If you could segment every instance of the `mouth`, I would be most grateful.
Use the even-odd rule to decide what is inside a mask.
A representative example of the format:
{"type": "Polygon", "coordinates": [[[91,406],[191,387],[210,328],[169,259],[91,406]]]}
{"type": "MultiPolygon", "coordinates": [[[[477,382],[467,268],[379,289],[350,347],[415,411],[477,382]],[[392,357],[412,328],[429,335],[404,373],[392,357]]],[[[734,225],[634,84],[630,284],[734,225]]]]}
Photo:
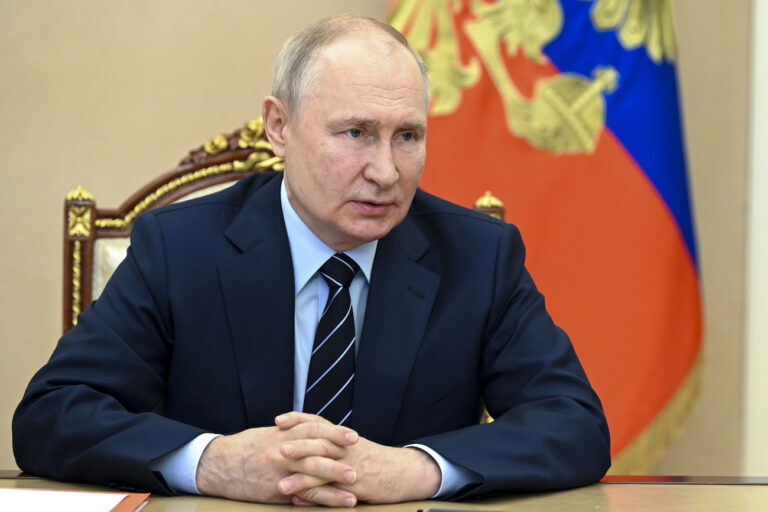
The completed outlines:
{"type": "Polygon", "coordinates": [[[390,202],[370,200],[357,200],[353,202],[361,212],[366,215],[379,216],[387,213],[394,203],[390,202]]]}

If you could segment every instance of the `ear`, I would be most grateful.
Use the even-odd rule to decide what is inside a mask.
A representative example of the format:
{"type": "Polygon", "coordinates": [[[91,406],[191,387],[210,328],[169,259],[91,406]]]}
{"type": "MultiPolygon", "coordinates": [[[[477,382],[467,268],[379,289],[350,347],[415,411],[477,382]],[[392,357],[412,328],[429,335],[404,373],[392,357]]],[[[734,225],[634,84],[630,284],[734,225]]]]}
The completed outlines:
{"type": "Polygon", "coordinates": [[[265,133],[272,147],[274,154],[279,157],[284,158],[286,141],[284,132],[288,122],[288,114],[284,104],[277,98],[273,96],[267,96],[264,100],[262,106],[262,115],[264,123],[265,133]]]}

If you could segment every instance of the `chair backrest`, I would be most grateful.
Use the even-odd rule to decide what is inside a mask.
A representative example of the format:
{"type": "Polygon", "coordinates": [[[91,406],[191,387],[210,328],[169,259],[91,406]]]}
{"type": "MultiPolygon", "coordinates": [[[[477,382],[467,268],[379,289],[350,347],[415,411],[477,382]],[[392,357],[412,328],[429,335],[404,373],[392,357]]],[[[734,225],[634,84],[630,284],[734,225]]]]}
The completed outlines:
{"type": "Polygon", "coordinates": [[[173,169],[160,176],[133,194],[118,209],[102,209],[97,206],[94,197],[80,186],[67,194],[64,209],[63,331],[65,332],[77,323],[77,317],[102,291],[108,279],[125,256],[129,243],[130,230],[137,215],[151,209],[211,193],[231,185],[241,178],[253,173],[283,169],[283,160],[275,156],[265,136],[261,118],[247,122],[242,128],[227,135],[217,135],[202,146],[193,150],[173,169]]]}

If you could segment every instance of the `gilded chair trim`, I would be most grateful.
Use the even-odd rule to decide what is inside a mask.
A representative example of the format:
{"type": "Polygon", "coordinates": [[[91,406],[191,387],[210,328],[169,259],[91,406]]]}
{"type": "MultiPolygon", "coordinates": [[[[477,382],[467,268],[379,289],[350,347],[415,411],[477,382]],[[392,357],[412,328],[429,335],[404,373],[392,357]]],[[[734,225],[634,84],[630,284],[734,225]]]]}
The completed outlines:
{"type": "Polygon", "coordinates": [[[281,171],[285,168],[283,159],[275,155],[264,133],[263,122],[261,118],[248,121],[241,129],[228,134],[215,136],[204,145],[191,151],[174,169],[160,176],[133,194],[117,209],[98,209],[93,196],[80,185],[67,194],[64,209],[64,277],[63,304],[63,328],[65,332],[77,323],[77,317],[90,303],[94,296],[101,291],[98,287],[94,288],[94,245],[98,239],[128,237],[133,222],[138,215],[147,210],[181,200],[202,190],[235,181],[249,174],[270,170],[281,171]]]}
{"type": "Polygon", "coordinates": [[[253,152],[245,159],[207,167],[183,175],[160,186],[146,196],[127,213],[121,217],[111,218],[107,217],[96,219],[95,223],[97,228],[109,228],[124,229],[128,227],[139,214],[152,207],[153,204],[171,192],[184,185],[207,178],[234,172],[244,172],[254,170],[260,171],[271,170],[283,170],[283,159],[275,156],[268,156],[265,160],[265,154],[261,152],[253,152]]]}
{"type": "Polygon", "coordinates": [[[81,279],[82,273],[82,242],[78,240],[72,241],[72,292],[71,297],[72,301],[71,308],[71,320],[73,326],[77,324],[77,318],[82,310],[82,283],[81,279]]]}

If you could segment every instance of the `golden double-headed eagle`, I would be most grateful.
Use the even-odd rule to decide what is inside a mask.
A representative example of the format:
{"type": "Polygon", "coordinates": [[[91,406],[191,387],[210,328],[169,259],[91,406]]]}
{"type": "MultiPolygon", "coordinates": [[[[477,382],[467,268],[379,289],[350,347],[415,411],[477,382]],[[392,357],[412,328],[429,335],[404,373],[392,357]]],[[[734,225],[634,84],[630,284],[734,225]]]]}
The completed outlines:
{"type": "MultiPolygon", "coordinates": [[[[527,58],[537,63],[548,62],[542,48],[559,35],[563,25],[563,10],[559,0],[501,0],[491,3],[481,0],[469,0],[472,17],[457,28],[454,17],[464,6],[466,0],[401,0],[394,9],[390,21],[392,25],[405,33],[414,48],[423,56],[428,68],[433,99],[429,110],[432,116],[448,115],[456,111],[460,105],[463,91],[476,85],[484,67],[502,100],[508,130],[514,135],[528,140],[534,147],[555,153],[593,153],[605,123],[605,102],[603,94],[612,92],[618,86],[619,74],[611,65],[595,67],[591,78],[574,73],[561,73],[555,76],[540,79],[536,84],[532,98],[524,98],[504,62],[502,46],[510,57],[522,52],[527,58]],[[477,56],[472,56],[465,65],[459,57],[459,47],[456,29],[462,30],[474,47],[477,56]]],[[[590,12],[594,27],[601,31],[615,31],[619,41],[626,50],[643,48],[654,63],[674,60],[675,52],[671,0],[595,0],[590,12]]]]}

